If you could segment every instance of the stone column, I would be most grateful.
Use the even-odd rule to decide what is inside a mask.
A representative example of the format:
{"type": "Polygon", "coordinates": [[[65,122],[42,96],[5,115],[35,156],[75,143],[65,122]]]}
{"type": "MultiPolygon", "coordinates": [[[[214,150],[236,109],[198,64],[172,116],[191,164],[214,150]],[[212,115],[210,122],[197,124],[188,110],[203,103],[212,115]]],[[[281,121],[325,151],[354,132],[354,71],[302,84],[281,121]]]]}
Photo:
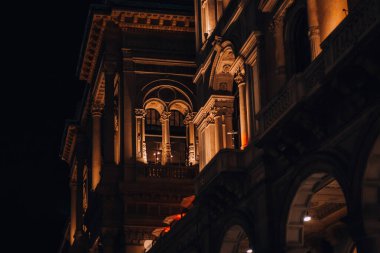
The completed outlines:
{"type": "Polygon", "coordinates": [[[217,2],[217,18],[218,22],[223,13],[224,8],[223,7],[223,0],[216,0],[217,2]]]}
{"type": "Polygon", "coordinates": [[[307,0],[307,11],[308,15],[309,31],[309,36],[311,51],[311,56],[312,60],[316,58],[319,54],[321,52],[320,43],[321,43],[320,38],[319,24],[318,19],[317,0],[307,0]]]}
{"type": "Polygon", "coordinates": [[[215,109],[212,113],[214,118],[215,130],[215,153],[216,155],[219,151],[219,150],[223,149],[224,145],[223,144],[223,135],[222,122],[222,118],[218,111],[216,110],[215,109]]]}
{"type": "Polygon", "coordinates": [[[101,121],[103,109],[104,105],[98,103],[94,103],[92,107],[92,183],[91,188],[94,192],[100,180],[101,163],[102,159],[101,154],[101,121]]]}
{"type": "Polygon", "coordinates": [[[120,123],[119,104],[119,98],[117,95],[114,99],[114,160],[117,165],[120,163],[120,155],[121,150],[120,149],[121,145],[120,123]]]}
{"type": "Polygon", "coordinates": [[[171,157],[171,153],[170,136],[170,129],[169,120],[171,113],[166,111],[164,111],[163,113],[162,111],[160,122],[161,120],[162,128],[162,155],[161,164],[163,165],[167,164],[171,157]]]}
{"type": "Polygon", "coordinates": [[[76,225],[75,238],[78,242],[83,235],[83,178],[84,162],[84,158],[79,158],[77,164],[77,188],[76,209],[77,207],[76,214],[76,225]]]}
{"type": "Polygon", "coordinates": [[[71,200],[70,207],[71,207],[70,214],[70,243],[72,246],[74,242],[74,238],[76,230],[76,224],[77,214],[76,216],[77,210],[77,182],[73,178],[70,184],[71,200]]]}
{"type": "Polygon", "coordinates": [[[185,118],[184,124],[186,125],[187,131],[186,130],[188,137],[187,135],[188,149],[188,161],[190,165],[192,165],[196,164],[195,143],[195,129],[193,120],[195,115],[195,114],[193,111],[192,113],[188,113],[185,118]]]}
{"type": "Polygon", "coordinates": [[[104,138],[103,140],[104,146],[103,148],[104,162],[108,164],[115,164],[114,147],[114,133],[115,135],[114,127],[115,123],[114,122],[114,81],[116,73],[116,64],[108,63],[105,66],[105,100],[103,121],[104,125],[103,126],[103,134],[104,138]]]}
{"type": "Polygon", "coordinates": [[[248,142],[247,121],[246,99],[246,90],[245,86],[246,86],[244,73],[240,70],[239,70],[235,77],[235,82],[237,83],[239,90],[239,108],[240,114],[239,112],[240,118],[240,129],[241,145],[241,149],[243,149],[247,146],[248,142]]]}
{"type": "Polygon", "coordinates": [[[136,121],[136,159],[141,162],[146,163],[147,163],[146,145],[145,138],[145,119],[146,111],[143,109],[135,109],[136,121]]]}

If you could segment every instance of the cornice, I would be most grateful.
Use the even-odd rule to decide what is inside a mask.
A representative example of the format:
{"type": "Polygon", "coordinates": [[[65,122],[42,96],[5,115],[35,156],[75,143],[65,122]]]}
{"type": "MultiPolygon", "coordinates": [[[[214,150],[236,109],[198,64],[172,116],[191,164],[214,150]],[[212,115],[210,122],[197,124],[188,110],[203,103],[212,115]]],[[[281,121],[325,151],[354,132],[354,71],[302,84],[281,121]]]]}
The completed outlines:
{"type": "Polygon", "coordinates": [[[201,107],[197,114],[195,116],[193,120],[194,124],[198,125],[198,126],[202,123],[205,118],[207,118],[210,113],[210,112],[214,112],[212,111],[217,108],[217,111],[225,110],[223,111],[231,110],[233,111],[233,106],[234,98],[233,96],[223,95],[211,95],[210,97],[203,107],[201,107]],[[228,105],[231,105],[232,107],[228,107],[228,105]]]}
{"type": "Polygon", "coordinates": [[[192,33],[196,31],[194,27],[195,23],[194,16],[179,15],[175,14],[153,13],[137,11],[123,10],[114,10],[109,14],[94,14],[91,22],[89,34],[85,48],[83,60],[81,64],[79,76],[80,80],[84,80],[92,84],[95,68],[99,57],[101,46],[103,41],[104,33],[107,22],[113,22],[118,25],[121,30],[124,31],[136,29],[179,32],[187,32],[192,33]]]}
{"type": "Polygon", "coordinates": [[[174,14],[160,13],[144,12],[125,10],[113,10],[111,16],[112,20],[122,29],[135,28],[139,28],[155,30],[173,31],[180,32],[195,32],[194,23],[195,21],[194,16],[180,15],[174,14]]]}
{"type": "Polygon", "coordinates": [[[74,149],[77,137],[77,125],[72,123],[66,126],[66,132],[63,146],[61,154],[61,159],[70,164],[71,160],[72,160],[72,156],[74,152],[74,149]]]}
{"type": "Polygon", "coordinates": [[[227,32],[230,27],[240,16],[248,2],[248,0],[241,0],[238,5],[230,19],[229,19],[227,23],[223,28],[221,33],[221,37],[222,36],[227,32]]]}
{"type": "Polygon", "coordinates": [[[105,27],[106,22],[105,22],[108,18],[104,15],[94,15],[91,26],[87,42],[83,60],[82,62],[80,74],[80,80],[84,80],[90,83],[94,80],[93,79],[96,63],[98,59],[103,38],[105,27]]]}
{"type": "Polygon", "coordinates": [[[256,50],[255,50],[259,42],[259,37],[262,34],[258,31],[253,31],[249,36],[241,48],[238,56],[235,60],[231,66],[230,71],[230,72],[233,76],[238,70],[238,69],[243,67],[244,63],[248,64],[253,65],[257,55],[256,50]]]}

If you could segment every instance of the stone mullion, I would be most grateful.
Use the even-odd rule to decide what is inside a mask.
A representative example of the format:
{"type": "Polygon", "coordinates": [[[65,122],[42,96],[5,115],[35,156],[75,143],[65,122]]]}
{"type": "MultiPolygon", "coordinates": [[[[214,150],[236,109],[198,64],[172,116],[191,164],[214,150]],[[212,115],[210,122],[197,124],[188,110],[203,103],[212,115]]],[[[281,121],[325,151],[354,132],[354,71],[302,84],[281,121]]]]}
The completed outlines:
{"type": "Polygon", "coordinates": [[[166,165],[170,159],[171,157],[170,135],[170,129],[169,122],[170,114],[172,113],[164,111],[161,115],[160,122],[161,120],[162,128],[162,154],[161,163],[162,165],[166,165]]]}
{"type": "Polygon", "coordinates": [[[144,109],[135,109],[136,119],[136,157],[140,162],[147,163],[146,147],[145,138],[145,115],[146,113],[144,109]]]}

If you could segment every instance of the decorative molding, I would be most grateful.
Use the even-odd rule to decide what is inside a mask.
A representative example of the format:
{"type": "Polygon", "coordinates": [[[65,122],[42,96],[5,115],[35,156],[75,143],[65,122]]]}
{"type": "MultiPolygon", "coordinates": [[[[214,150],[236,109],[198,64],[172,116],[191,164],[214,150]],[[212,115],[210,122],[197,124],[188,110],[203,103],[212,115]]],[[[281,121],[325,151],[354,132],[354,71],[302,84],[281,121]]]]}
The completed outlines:
{"type": "Polygon", "coordinates": [[[236,74],[235,75],[234,80],[238,85],[238,86],[245,83],[245,73],[243,68],[239,68],[236,74]]]}
{"type": "Polygon", "coordinates": [[[163,111],[161,114],[160,122],[161,120],[161,122],[167,120],[169,120],[171,113],[170,111],[163,111]]]}
{"type": "Polygon", "coordinates": [[[111,15],[111,19],[123,30],[127,30],[131,28],[143,29],[158,30],[168,31],[183,32],[195,32],[194,24],[195,20],[193,16],[154,13],[145,12],[141,12],[126,10],[114,10],[111,15]]]}
{"type": "Polygon", "coordinates": [[[101,117],[103,113],[104,107],[104,103],[94,102],[93,101],[91,108],[91,112],[92,116],[96,116],[101,117]]]}
{"type": "Polygon", "coordinates": [[[233,110],[233,104],[234,98],[233,96],[221,95],[211,95],[210,97],[203,107],[201,107],[199,111],[195,116],[193,121],[198,127],[202,128],[204,124],[206,121],[205,119],[209,118],[210,114],[214,113],[216,109],[217,110],[219,115],[228,114],[232,114],[233,110]]]}
{"type": "Polygon", "coordinates": [[[66,126],[66,132],[64,144],[61,155],[61,159],[65,161],[69,164],[71,162],[74,151],[77,138],[78,127],[74,124],[70,124],[66,126]]]}
{"type": "Polygon", "coordinates": [[[139,108],[135,109],[135,114],[137,118],[145,118],[146,114],[146,110],[144,109],[137,109],[139,108]]]}

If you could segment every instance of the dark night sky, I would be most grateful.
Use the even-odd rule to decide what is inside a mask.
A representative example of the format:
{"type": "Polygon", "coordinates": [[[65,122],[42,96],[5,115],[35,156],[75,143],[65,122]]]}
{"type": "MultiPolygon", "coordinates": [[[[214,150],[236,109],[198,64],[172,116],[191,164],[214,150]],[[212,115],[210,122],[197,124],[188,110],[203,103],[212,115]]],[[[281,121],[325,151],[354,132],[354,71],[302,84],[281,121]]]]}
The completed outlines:
{"type": "Polygon", "coordinates": [[[2,249],[8,249],[8,252],[25,252],[28,248],[30,252],[56,252],[63,237],[64,227],[69,215],[69,196],[68,179],[69,167],[59,159],[59,149],[65,120],[74,117],[76,104],[80,101],[85,84],[79,81],[76,75],[76,67],[90,0],[68,0],[62,1],[45,0],[41,1],[13,1],[1,7],[3,13],[7,11],[7,16],[2,14],[2,54],[1,58],[6,67],[2,68],[1,91],[1,150],[0,154],[1,188],[2,235],[2,249]]]}

